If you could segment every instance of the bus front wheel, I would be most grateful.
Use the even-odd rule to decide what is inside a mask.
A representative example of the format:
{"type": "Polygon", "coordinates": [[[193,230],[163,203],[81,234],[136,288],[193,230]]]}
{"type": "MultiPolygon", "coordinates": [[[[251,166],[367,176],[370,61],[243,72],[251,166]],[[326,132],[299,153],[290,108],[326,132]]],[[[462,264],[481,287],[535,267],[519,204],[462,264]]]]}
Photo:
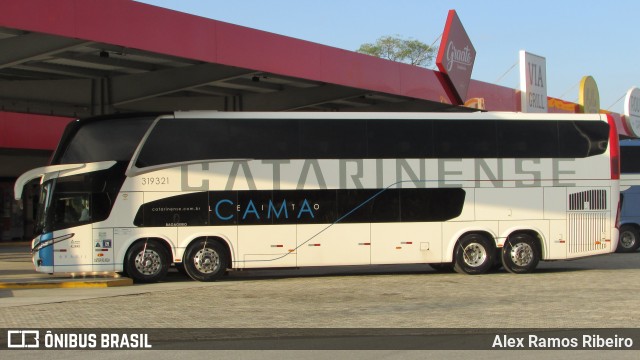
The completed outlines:
{"type": "Polygon", "coordinates": [[[199,281],[213,281],[218,279],[225,274],[228,266],[228,261],[225,249],[221,244],[216,241],[208,239],[201,239],[192,243],[187,249],[185,253],[183,262],[185,271],[192,279],[199,281]]]}
{"type": "Polygon", "coordinates": [[[454,253],[454,264],[453,269],[459,273],[474,275],[487,273],[493,265],[493,260],[495,251],[489,239],[485,236],[481,234],[467,234],[459,240],[454,253]]]}
{"type": "Polygon", "coordinates": [[[156,241],[152,240],[144,240],[136,243],[127,251],[124,265],[126,274],[136,282],[145,283],[150,283],[162,280],[167,274],[169,266],[169,255],[166,249],[156,241]]]}
{"type": "Polygon", "coordinates": [[[522,273],[530,273],[535,269],[540,259],[540,252],[538,249],[537,241],[531,236],[526,234],[518,234],[508,238],[502,249],[502,263],[504,267],[508,272],[517,274],[522,273]]]}

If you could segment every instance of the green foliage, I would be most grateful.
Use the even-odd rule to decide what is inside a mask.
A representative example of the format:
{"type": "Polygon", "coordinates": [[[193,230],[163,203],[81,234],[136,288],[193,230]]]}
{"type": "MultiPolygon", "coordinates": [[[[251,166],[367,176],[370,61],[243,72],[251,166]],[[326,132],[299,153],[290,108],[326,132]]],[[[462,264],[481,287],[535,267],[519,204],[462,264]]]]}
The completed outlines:
{"type": "Polygon", "coordinates": [[[436,53],[437,47],[432,47],[414,39],[402,39],[399,35],[393,36],[384,36],[377,39],[375,43],[366,43],[361,45],[357,52],[358,52],[386,59],[423,67],[430,66],[436,53]]]}

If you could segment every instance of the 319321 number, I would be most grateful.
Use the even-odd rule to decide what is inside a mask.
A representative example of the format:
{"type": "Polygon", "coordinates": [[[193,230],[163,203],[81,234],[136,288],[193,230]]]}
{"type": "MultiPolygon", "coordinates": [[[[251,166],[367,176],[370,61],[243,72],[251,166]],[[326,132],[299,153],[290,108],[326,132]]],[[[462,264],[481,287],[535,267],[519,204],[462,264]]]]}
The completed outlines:
{"type": "Polygon", "coordinates": [[[167,177],[142,177],[141,180],[143,186],[148,185],[168,185],[169,183],[169,178],[167,177]]]}

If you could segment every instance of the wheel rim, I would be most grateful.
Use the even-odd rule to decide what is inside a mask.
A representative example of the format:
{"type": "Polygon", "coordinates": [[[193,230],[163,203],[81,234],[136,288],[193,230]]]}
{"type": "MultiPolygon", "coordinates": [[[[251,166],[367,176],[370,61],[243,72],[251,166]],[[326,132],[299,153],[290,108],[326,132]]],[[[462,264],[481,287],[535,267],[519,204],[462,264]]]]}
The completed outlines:
{"type": "Polygon", "coordinates": [[[630,248],[634,245],[636,241],[635,237],[633,233],[628,231],[624,231],[621,235],[620,237],[620,241],[621,245],[625,248],[630,248]]]}
{"type": "Polygon", "coordinates": [[[158,274],[162,268],[162,261],[161,257],[159,253],[153,250],[147,249],[146,251],[142,251],[137,254],[135,260],[135,267],[138,272],[144,275],[150,276],[158,274]]]}
{"type": "Polygon", "coordinates": [[[484,247],[477,243],[471,243],[466,246],[463,251],[464,253],[464,261],[468,266],[475,267],[481,266],[486,261],[487,257],[487,253],[484,247]]]}
{"type": "Polygon", "coordinates": [[[194,257],[194,264],[196,269],[200,272],[205,274],[209,274],[217,272],[220,268],[220,257],[216,251],[212,249],[204,247],[197,252],[194,257]]]}
{"type": "Polygon", "coordinates": [[[534,256],[533,249],[529,244],[523,243],[518,243],[512,247],[510,252],[510,256],[513,263],[518,266],[524,267],[530,264],[534,256]]]}

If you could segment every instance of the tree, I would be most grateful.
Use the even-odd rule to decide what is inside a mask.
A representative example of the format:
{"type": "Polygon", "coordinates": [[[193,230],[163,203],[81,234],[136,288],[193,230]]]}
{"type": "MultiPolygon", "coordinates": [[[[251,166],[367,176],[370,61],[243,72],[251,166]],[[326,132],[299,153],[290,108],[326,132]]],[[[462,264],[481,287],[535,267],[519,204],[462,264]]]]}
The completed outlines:
{"type": "Polygon", "coordinates": [[[423,67],[427,67],[431,65],[438,48],[433,47],[414,39],[403,39],[398,35],[393,36],[384,36],[377,39],[375,43],[366,43],[361,45],[357,52],[358,52],[386,59],[423,67]]]}

